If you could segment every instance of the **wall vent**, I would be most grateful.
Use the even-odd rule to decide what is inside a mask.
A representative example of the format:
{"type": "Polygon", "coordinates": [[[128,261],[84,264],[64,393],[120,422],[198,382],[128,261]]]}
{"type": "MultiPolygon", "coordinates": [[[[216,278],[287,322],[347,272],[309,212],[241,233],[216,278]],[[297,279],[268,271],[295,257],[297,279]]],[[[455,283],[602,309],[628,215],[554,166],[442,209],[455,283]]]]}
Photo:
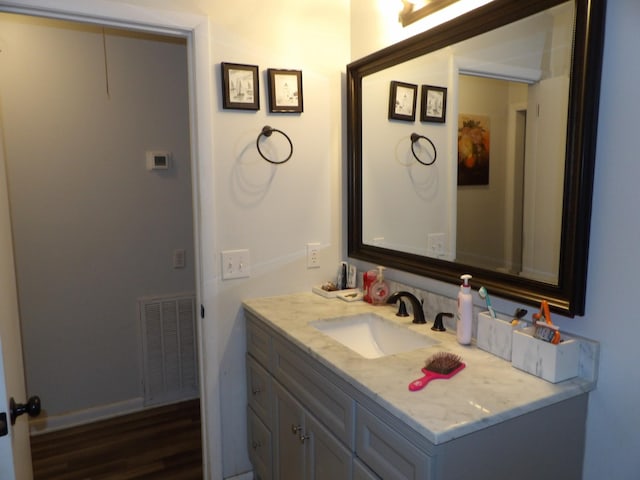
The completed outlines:
{"type": "Polygon", "coordinates": [[[198,359],[195,322],[195,295],[145,297],[138,300],[142,335],[144,402],[145,406],[199,397],[198,376],[198,359]]]}

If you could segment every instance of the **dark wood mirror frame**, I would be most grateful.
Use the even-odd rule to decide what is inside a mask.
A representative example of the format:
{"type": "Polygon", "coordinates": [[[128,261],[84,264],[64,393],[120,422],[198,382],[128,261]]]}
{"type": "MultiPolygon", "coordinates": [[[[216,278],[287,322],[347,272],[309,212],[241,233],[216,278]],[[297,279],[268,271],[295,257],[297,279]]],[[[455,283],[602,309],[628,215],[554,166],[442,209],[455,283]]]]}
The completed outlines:
{"type": "Polygon", "coordinates": [[[490,3],[446,23],[353,62],[347,66],[348,216],[348,256],[361,260],[455,284],[459,283],[459,276],[464,273],[473,274],[475,285],[482,285],[497,296],[536,306],[542,299],[546,299],[554,311],[570,316],[584,315],[592,197],[606,4],[606,0],[576,0],[576,18],[571,75],[567,134],[559,275],[557,286],[503,273],[365,244],[362,237],[362,81],[363,77],[411,59],[440,49],[529,16],[562,3],[567,0],[535,0],[524,2],[517,0],[495,0],[490,3]]]}

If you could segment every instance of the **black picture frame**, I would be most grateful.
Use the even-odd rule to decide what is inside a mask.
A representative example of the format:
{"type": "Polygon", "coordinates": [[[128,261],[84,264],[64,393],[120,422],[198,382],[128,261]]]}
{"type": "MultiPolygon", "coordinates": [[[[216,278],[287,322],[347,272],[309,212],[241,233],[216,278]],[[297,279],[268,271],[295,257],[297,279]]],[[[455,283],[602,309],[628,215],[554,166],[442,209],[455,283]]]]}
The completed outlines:
{"type": "Polygon", "coordinates": [[[223,109],[260,110],[258,66],[223,62],[222,61],[221,66],[223,109]]]}
{"type": "Polygon", "coordinates": [[[418,85],[397,81],[390,81],[390,88],[388,118],[393,119],[414,122],[416,117],[417,93],[418,85]]]}
{"type": "Polygon", "coordinates": [[[420,120],[423,122],[445,123],[446,119],[447,93],[447,88],[443,87],[428,85],[422,85],[421,94],[421,113],[420,120]]]}
{"type": "Polygon", "coordinates": [[[303,113],[303,100],[302,71],[298,70],[269,68],[267,71],[268,79],[269,101],[269,110],[273,113],[303,113]]]}

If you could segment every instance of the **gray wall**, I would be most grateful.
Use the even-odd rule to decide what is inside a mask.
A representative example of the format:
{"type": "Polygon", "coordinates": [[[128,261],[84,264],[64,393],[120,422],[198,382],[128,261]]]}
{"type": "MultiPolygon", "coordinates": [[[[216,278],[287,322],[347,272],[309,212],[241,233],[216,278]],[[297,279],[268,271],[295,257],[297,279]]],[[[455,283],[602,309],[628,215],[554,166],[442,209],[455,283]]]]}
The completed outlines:
{"type": "Polygon", "coordinates": [[[5,15],[1,15],[0,93],[7,162],[28,392],[39,395],[49,416],[140,398],[140,344],[136,298],[145,295],[194,291],[192,207],[189,148],[186,43],[172,39],[157,41],[145,36],[107,30],[103,40],[102,28],[5,15]],[[162,173],[146,171],[145,150],[173,151],[173,169],[162,173]],[[179,248],[186,249],[187,268],[172,268],[172,252],[179,248]]]}

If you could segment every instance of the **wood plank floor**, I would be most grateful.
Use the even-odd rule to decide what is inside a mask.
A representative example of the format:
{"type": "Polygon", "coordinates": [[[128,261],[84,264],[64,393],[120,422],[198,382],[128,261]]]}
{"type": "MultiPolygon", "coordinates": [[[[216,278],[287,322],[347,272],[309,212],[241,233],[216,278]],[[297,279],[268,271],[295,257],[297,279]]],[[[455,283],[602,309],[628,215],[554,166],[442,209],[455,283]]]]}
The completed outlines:
{"type": "Polygon", "coordinates": [[[199,399],[159,407],[132,414],[46,434],[31,437],[31,441],[34,475],[34,480],[124,480],[140,479],[151,480],[198,480],[202,479],[202,461],[199,399]]]}

